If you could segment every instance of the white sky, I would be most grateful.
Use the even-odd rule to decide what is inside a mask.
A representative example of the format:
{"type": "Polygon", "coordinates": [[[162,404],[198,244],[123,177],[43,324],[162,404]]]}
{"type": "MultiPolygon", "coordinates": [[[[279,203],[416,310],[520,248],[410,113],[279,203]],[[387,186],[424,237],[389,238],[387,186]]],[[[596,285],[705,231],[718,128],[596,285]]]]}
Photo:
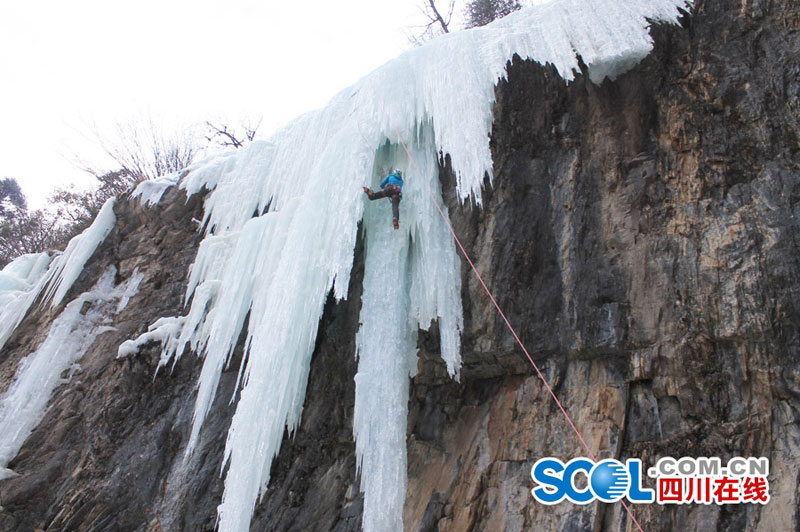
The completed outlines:
{"type": "Polygon", "coordinates": [[[282,2],[263,0],[140,0],[125,3],[100,0],[17,2],[9,0],[0,4],[0,177],[16,177],[33,207],[40,207],[53,189],[71,182],[87,184],[93,180],[70,162],[77,156],[101,166],[106,161],[91,137],[93,129],[111,132],[115,124],[151,117],[167,131],[209,119],[235,126],[246,118],[263,119],[258,136],[265,136],[295,116],[325,104],[337,92],[409,47],[405,31],[425,21],[417,7],[422,0],[365,0],[282,2]]]}

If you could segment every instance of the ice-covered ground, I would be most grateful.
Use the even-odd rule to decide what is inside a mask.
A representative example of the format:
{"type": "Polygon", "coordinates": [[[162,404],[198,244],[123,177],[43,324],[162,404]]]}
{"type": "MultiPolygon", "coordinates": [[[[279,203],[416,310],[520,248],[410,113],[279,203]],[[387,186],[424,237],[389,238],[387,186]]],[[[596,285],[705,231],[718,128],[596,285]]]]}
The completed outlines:
{"type": "MultiPolygon", "coordinates": [[[[162,366],[179,359],[187,345],[203,359],[192,432],[186,455],[190,457],[225,366],[248,316],[245,353],[239,372],[240,396],[228,435],[224,461],[227,471],[218,524],[221,531],[247,531],[254,506],[268,484],[271,461],[278,451],[285,427],[292,431],[298,426],[319,321],[329,290],[339,299],[347,296],[359,223],[362,219],[366,240],[365,273],[357,348],[358,364],[354,429],[364,499],[364,530],[401,530],[406,481],[405,433],[409,378],[416,368],[416,331],[438,320],[442,355],[452,376],[459,376],[461,327],[460,265],[453,242],[427,191],[441,204],[437,157],[449,153],[460,199],[480,204],[484,176],[493,177],[489,144],[495,87],[513,56],[552,64],[567,82],[575,76],[580,55],[595,83],[620,74],[650,52],[649,20],[674,22],[690,2],[679,0],[556,0],[521,10],[486,27],[449,34],[395,58],[340,93],[326,107],[298,117],[264,141],[253,142],[241,150],[220,154],[190,166],[180,181],[175,176],[142,185],[135,193],[148,206],[159,202],[166,187],[175,181],[190,195],[207,188],[203,226],[206,235],[192,266],[187,294],[188,314],[155,323],[146,335],[121,346],[120,355],[131,354],[149,338],[163,341],[162,366]],[[366,202],[360,187],[376,187],[383,176],[394,167],[404,170],[406,179],[399,231],[391,230],[388,201],[366,202]]],[[[76,244],[73,259],[59,264],[46,292],[58,302],[84,264],[78,260],[87,250],[76,244]]]]}

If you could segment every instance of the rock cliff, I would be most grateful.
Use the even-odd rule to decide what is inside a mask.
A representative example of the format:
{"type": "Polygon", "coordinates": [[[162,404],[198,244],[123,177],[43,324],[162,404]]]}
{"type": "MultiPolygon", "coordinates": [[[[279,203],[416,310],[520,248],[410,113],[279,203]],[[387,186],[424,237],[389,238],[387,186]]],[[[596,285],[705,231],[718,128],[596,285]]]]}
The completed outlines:
{"type": "MultiPolygon", "coordinates": [[[[447,160],[442,160],[441,179],[453,224],[483,277],[591,447],[603,457],[640,458],[649,466],[660,456],[764,456],[771,460],[769,505],[636,505],[633,510],[643,530],[795,530],[800,528],[800,369],[800,251],[797,240],[800,218],[800,7],[791,0],[699,0],[681,27],[654,26],[655,51],[631,72],[598,86],[581,77],[567,86],[551,67],[516,60],[498,88],[492,139],[495,178],[480,209],[458,203],[447,160]]],[[[115,207],[118,222],[65,299],[87,290],[113,264],[119,281],[143,272],[139,292],[80,360],[80,370],[55,391],[46,415],[9,466],[21,476],[0,482],[0,531],[213,530],[222,488],[220,469],[238,364],[226,371],[194,455],[185,461],[199,361],[187,353],[172,370],[156,372],[160,347],[150,343],[135,358],[115,359],[119,344],[144,332],[158,317],[181,314],[188,269],[201,239],[193,219],[202,218],[202,198],[171,189],[154,208],[123,199],[115,207]]],[[[462,292],[465,317],[462,381],[451,381],[439,356],[437,330],[419,333],[419,374],[412,380],[408,427],[408,489],[404,519],[407,530],[634,530],[621,504],[539,506],[531,497],[530,465],[544,455],[567,459],[587,454],[464,262],[462,292]]],[[[364,254],[358,246],[348,300],[327,304],[318,335],[301,427],[286,439],[273,466],[269,490],[256,508],[251,530],[360,530],[361,503],[352,435],[355,349],[364,254]]],[[[7,388],[18,362],[42,341],[58,309],[32,311],[0,353],[0,389],[7,388]]]]}

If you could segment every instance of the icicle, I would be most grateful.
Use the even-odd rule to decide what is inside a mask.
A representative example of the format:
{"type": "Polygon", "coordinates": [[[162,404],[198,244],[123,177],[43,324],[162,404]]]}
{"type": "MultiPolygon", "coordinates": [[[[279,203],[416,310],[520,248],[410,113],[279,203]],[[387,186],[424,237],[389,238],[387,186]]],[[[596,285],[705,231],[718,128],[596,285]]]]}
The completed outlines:
{"type": "Polygon", "coordinates": [[[47,286],[45,294],[45,300],[51,300],[51,306],[55,307],[61,302],[69,289],[82,271],[86,262],[114,227],[116,220],[113,210],[115,198],[110,198],[103,206],[90,227],[80,234],[70,240],[63,254],[56,258],[47,273],[47,286]]]}

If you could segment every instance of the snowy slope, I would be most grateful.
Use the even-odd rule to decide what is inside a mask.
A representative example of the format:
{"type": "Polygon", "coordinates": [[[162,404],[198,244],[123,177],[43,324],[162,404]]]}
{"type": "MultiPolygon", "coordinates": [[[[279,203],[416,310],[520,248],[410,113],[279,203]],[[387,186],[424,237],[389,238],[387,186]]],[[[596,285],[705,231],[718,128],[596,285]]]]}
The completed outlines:
{"type": "MultiPolygon", "coordinates": [[[[254,506],[268,484],[271,461],[278,451],[285,427],[294,430],[299,422],[320,315],[330,289],[338,299],[346,297],[359,221],[363,220],[367,242],[361,325],[357,338],[355,437],[365,499],[364,530],[401,530],[406,468],[405,441],[408,377],[416,368],[416,331],[439,320],[443,357],[452,376],[459,376],[461,327],[460,268],[453,240],[428,194],[441,204],[438,176],[438,154],[450,154],[460,198],[480,204],[484,175],[493,176],[489,142],[495,86],[513,55],[554,65],[567,82],[573,78],[580,54],[594,82],[619,74],[643,58],[651,48],[647,19],[675,22],[684,0],[556,0],[522,10],[486,27],[447,35],[390,61],[338,95],[325,108],[300,116],[265,141],[255,142],[241,150],[218,155],[191,166],[179,185],[191,195],[206,187],[204,227],[206,235],[192,267],[186,298],[190,303],[187,315],[164,321],[151,332],[163,342],[162,366],[175,361],[187,345],[203,359],[192,435],[187,452],[190,456],[226,365],[249,313],[245,355],[240,372],[241,393],[227,439],[225,492],[218,510],[220,531],[247,531],[254,506]],[[388,201],[366,202],[360,186],[376,188],[382,176],[393,167],[402,169],[406,176],[399,232],[391,229],[388,201]]],[[[170,179],[142,186],[136,193],[146,204],[156,203],[170,179]]],[[[145,338],[129,343],[120,354],[131,354],[145,338]]]]}

